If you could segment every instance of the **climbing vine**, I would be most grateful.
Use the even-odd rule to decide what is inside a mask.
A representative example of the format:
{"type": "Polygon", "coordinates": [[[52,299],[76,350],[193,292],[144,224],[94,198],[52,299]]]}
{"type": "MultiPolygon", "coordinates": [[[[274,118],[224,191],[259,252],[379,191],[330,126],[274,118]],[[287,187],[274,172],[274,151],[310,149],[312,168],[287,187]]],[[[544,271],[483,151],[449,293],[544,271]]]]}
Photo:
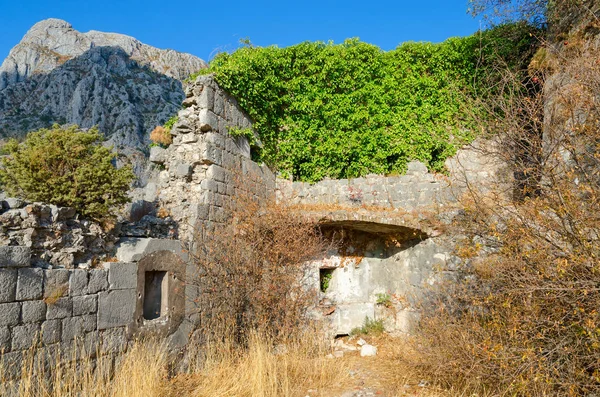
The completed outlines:
{"type": "Polygon", "coordinates": [[[284,177],[313,182],[327,177],[336,178],[358,177],[371,173],[386,174],[403,172],[408,162],[414,159],[422,161],[433,170],[441,171],[446,158],[454,154],[457,148],[474,138],[473,112],[477,109],[475,98],[488,86],[487,77],[494,72],[488,66],[496,63],[498,57],[514,67],[521,66],[518,59],[530,57],[535,41],[534,28],[520,24],[503,26],[465,38],[451,38],[440,44],[408,42],[387,53],[376,46],[352,38],[341,43],[307,42],[285,48],[246,45],[232,53],[221,53],[211,61],[210,68],[202,73],[214,73],[217,82],[234,96],[255,121],[254,126],[263,144],[262,158],[277,169],[284,177]]]}

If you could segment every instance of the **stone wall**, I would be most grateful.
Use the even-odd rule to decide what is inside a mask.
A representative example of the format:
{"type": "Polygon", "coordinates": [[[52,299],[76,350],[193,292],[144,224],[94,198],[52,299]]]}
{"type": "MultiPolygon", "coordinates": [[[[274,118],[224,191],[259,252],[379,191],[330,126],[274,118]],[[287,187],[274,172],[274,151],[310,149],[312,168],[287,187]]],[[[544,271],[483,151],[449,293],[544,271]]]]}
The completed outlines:
{"type": "Polygon", "coordinates": [[[103,230],[100,225],[89,220],[81,220],[72,208],[60,207],[38,203],[30,203],[17,199],[6,199],[0,201],[0,246],[17,246],[26,247],[31,254],[32,265],[39,267],[89,268],[95,261],[104,259],[113,248],[116,241],[116,236],[103,230]]]}
{"type": "Polygon", "coordinates": [[[27,247],[0,247],[0,315],[0,358],[8,371],[8,380],[16,381],[20,377],[22,360],[30,355],[33,346],[35,354],[52,354],[70,358],[74,352],[78,351],[77,359],[95,360],[97,354],[110,355],[112,360],[127,351],[130,341],[138,337],[153,335],[165,338],[171,352],[175,353],[187,345],[193,329],[191,319],[195,313],[185,302],[186,294],[185,282],[187,257],[178,241],[151,239],[127,239],[120,242],[116,253],[118,257],[129,261],[105,262],[93,269],[44,269],[30,266],[31,255],[27,247]],[[161,283],[149,285],[152,277],[160,277],[161,283]]]}
{"type": "Polygon", "coordinates": [[[167,148],[151,147],[150,159],[156,166],[154,173],[142,194],[144,200],[153,202],[170,215],[179,225],[179,236],[186,241],[191,240],[195,230],[209,229],[216,223],[225,221],[226,212],[234,197],[239,197],[242,192],[258,200],[274,198],[275,176],[266,166],[258,164],[251,160],[252,148],[245,137],[233,137],[228,132],[232,130],[251,130],[252,124],[251,119],[238,105],[235,99],[218,87],[211,75],[198,77],[194,83],[187,87],[183,110],[178,113],[178,120],[171,130],[174,142],[167,148]]]}

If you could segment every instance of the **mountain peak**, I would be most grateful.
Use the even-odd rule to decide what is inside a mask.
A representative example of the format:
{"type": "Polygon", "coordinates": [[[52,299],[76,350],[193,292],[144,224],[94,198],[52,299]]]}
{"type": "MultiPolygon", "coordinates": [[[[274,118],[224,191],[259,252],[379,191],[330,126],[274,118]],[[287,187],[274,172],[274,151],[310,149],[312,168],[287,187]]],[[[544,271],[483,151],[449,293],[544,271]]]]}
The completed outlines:
{"type": "Polygon", "coordinates": [[[121,34],[92,31],[82,33],[74,29],[70,23],[60,19],[50,18],[39,22],[32,26],[22,39],[11,51],[0,67],[0,90],[19,82],[24,81],[36,74],[47,74],[68,60],[81,55],[93,47],[118,47],[123,49],[128,56],[142,65],[146,65],[157,72],[176,79],[181,80],[198,70],[207,67],[207,63],[195,56],[170,50],[162,50],[142,43],[132,37],[121,34]]]}

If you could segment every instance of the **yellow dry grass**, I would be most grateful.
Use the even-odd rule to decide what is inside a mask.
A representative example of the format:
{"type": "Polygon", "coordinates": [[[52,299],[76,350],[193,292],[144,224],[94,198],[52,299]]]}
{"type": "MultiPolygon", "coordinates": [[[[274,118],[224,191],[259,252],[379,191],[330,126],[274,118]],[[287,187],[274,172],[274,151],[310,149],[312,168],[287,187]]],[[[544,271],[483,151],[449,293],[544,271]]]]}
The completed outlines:
{"type": "Polygon", "coordinates": [[[56,350],[37,347],[25,351],[20,370],[20,382],[12,381],[11,372],[15,364],[9,355],[0,356],[0,396],[41,397],[132,397],[166,396],[167,380],[167,355],[163,344],[151,342],[133,344],[128,353],[115,363],[107,356],[100,356],[96,359],[92,359],[76,347],[62,357],[56,350]]]}
{"type": "Polygon", "coordinates": [[[310,390],[323,390],[332,388],[347,381],[349,372],[344,364],[325,357],[329,351],[324,344],[309,337],[305,339],[301,338],[274,346],[270,339],[258,334],[251,334],[247,350],[234,349],[230,343],[210,343],[207,349],[205,362],[192,374],[175,378],[172,383],[171,395],[176,396],[186,395],[196,397],[255,397],[279,397],[306,396],[310,390]]]}

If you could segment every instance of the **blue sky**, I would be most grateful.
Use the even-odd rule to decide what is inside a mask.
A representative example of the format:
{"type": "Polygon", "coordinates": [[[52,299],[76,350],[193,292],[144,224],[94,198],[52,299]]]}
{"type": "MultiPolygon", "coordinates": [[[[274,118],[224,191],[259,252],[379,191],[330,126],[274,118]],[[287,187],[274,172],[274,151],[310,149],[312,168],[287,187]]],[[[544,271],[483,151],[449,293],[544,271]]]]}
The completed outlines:
{"type": "Polygon", "coordinates": [[[0,0],[0,60],[5,58],[11,48],[18,43],[27,30],[36,22],[51,17],[63,19],[71,23],[75,29],[83,32],[94,30],[123,33],[134,37],[145,43],[161,48],[168,48],[191,53],[208,61],[218,51],[235,49],[240,39],[247,37],[256,45],[264,46],[274,44],[282,47],[308,40],[315,40],[340,42],[349,37],[356,37],[389,51],[403,41],[428,41],[439,42],[449,37],[470,35],[478,30],[480,21],[466,14],[467,0],[344,1],[313,0],[292,2],[255,0],[251,1],[230,0],[226,1],[104,0],[0,0]]]}

